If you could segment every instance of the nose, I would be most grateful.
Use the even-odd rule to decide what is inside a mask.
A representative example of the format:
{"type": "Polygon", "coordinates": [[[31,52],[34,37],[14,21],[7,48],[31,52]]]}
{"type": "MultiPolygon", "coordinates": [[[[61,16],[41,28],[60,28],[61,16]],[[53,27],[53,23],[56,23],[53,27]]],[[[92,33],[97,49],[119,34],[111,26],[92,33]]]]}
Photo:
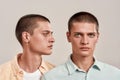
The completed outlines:
{"type": "Polygon", "coordinates": [[[87,36],[83,36],[81,40],[81,44],[84,45],[85,45],[89,44],[88,37],[87,36]]]}
{"type": "Polygon", "coordinates": [[[54,37],[51,35],[50,40],[51,43],[54,43],[55,41],[54,37]]]}

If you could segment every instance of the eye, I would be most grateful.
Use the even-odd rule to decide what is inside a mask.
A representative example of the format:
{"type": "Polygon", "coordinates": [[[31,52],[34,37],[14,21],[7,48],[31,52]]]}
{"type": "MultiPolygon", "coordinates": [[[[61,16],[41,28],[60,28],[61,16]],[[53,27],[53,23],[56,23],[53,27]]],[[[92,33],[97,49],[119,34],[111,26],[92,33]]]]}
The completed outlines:
{"type": "Polygon", "coordinates": [[[90,33],[88,35],[90,38],[94,38],[95,37],[95,33],[90,33]]]}
{"type": "Polygon", "coordinates": [[[47,37],[52,35],[53,33],[54,32],[46,31],[42,33],[43,35],[43,36],[47,37]]]}
{"type": "Polygon", "coordinates": [[[49,34],[49,32],[43,32],[43,34],[42,32],[43,36],[47,37],[49,34]]]}
{"type": "Polygon", "coordinates": [[[77,38],[81,37],[81,33],[76,33],[73,35],[77,38]]]}

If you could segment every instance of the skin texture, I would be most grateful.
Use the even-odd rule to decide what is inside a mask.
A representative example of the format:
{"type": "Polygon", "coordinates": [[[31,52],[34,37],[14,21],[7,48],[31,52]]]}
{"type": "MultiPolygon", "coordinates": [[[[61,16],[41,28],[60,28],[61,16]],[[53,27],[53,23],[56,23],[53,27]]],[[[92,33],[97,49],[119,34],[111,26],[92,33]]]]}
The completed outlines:
{"type": "Polygon", "coordinates": [[[72,58],[73,62],[79,67],[84,69],[83,70],[87,71],[89,68],[93,63],[93,53],[95,48],[96,42],[97,44],[99,34],[97,33],[96,29],[96,25],[94,23],[80,22],[74,22],[72,25],[71,31],[69,32],[67,32],[67,38],[70,43],[71,43],[72,47],[72,52],[73,50],[72,54],[72,58]]]}
{"type": "Polygon", "coordinates": [[[53,45],[54,39],[52,35],[52,31],[50,23],[46,22],[38,22],[37,25],[38,27],[34,29],[33,34],[31,35],[29,34],[28,44],[30,45],[28,45],[29,51],[33,52],[33,54],[35,54],[46,55],[51,54],[53,45]]]}
{"type": "Polygon", "coordinates": [[[50,55],[52,53],[52,49],[54,41],[55,41],[52,35],[53,32],[52,31],[50,23],[46,21],[38,21],[36,25],[34,26],[38,26],[33,30],[33,34],[27,33],[29,32],[24,32],[22,33],[23,49],[23,53],[20,57],[18,61],[21,68],[25,70],[27,72],[32,72],[36,71],[41,64],[42,57],[40,56],[45,55],[50,55]]]}

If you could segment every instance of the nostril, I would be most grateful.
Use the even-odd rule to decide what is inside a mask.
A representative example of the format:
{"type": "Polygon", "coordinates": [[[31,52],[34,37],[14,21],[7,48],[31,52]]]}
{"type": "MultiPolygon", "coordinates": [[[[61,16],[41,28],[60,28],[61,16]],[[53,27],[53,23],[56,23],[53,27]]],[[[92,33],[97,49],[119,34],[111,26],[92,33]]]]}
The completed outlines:
{"type": "Polygon", "coordinates": [[[87,39],[88,38],[84,38],[81,40],[81,44],[85,45],[89,43],[87,39]]]}
{"type": "Polygon", "coordinates": [[[55,39],[52,37],[50,40],[50,42],[55,42],[55,39]]]}

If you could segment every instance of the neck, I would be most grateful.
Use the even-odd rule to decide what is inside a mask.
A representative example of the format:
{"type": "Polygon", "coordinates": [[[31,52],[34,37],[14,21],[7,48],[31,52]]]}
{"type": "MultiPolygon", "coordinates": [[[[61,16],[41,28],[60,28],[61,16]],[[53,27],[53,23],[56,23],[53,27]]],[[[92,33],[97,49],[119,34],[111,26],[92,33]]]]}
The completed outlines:
{"type": "Polygon", "coordinates": [[[25,53],[24,53],[19,57],[18,62],[19,65],[24,71],[29,72],[33,72],[37,70],[38,68],[39,70],[40,64],[41,66],[42,59],[40,55],[33,55],[25,53]]]}
{"type": "Polygon", "coordinates": [[[73,62],[81,69],[85,71],[85,72],[89,72],[88,71],[92,65],[93,65],[94,61],[93,57],[83,57],[76,55],[78,56],[72,55],[72,57],[71,57],[73,62]]]}

